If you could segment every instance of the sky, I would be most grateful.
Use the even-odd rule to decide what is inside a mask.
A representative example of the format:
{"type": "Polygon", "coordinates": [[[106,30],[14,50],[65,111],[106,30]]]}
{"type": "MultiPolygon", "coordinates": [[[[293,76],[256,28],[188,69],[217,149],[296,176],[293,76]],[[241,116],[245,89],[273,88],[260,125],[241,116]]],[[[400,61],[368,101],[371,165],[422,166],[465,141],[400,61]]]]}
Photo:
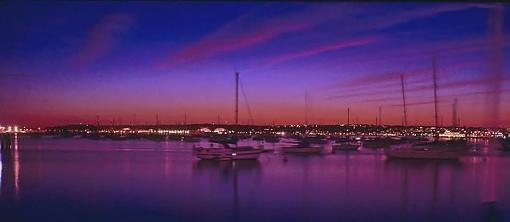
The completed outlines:
{"type": "Polygon", "coordinates": [[[508,4],[422,3],[407,4],[359,3],[283,3],[273,2],[249,3],[80,2],[37,2],[27,3],[1,2],[0,8],[0,125],[12,124],[39,127],[76,123],[95,123],[98,116],[101,124],[155,124],[157,115],[161,124],[183,123],[185,116],[187,123],[230,123],[234,122],[235,86],[235,71],[240,73],[240,124],[299,124],[305,122],[319,124],[339,124],[347,122],[347,107],[351,112],[351,123],[375,124],[379,106],[382,111],[382,124],[402,125],[403,116],[401,75],[404,79],[408,125],[434,125],[432,65],[436,60],[438,95],[438,114],[443,125],[452,125],[452,102],[457,97],[459,124],[469,126],[510,126],[510,53],[508,4]]]}

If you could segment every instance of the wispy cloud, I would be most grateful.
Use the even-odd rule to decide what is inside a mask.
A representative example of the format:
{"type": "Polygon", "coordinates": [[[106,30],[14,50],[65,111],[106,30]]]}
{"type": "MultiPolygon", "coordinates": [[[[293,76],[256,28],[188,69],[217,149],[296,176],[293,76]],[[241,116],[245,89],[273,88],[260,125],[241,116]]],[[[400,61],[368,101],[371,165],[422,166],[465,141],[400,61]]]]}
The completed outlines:
{"type": "Polygon", "coordinates": [[[409,9],[401,11],[385,10],[377,15],[373,16],[366,17],[366,19],[356,19],[351,22],[353,31],[357,31],[374,30],[388,28],[414,20],[433,16],[437,15],[441,13],[464,10],[469,8],[480,7],[476,5],[462,4],[442,4],[440,5],[432,5],[425,7],[421,7],[413,9],[409,9]]]}
{"type": "Polygon", "coordinates": [[[178,63],[196,59],[201,59],[249,47],[269,40],[281,34],[285,33],[301,31],[322,23],[329,20],[338,18],[349,13],[348,9],[348,5],[342,5],[343,7],[337,6],[325,6],[313,7],[298,11],[265,19],[250,14],[244,15],[233,21],[226,24],[222,27],[198,41],[170,56],[163,61],[160,65],[165,65],[178,63]]]}
{"type": "MultiPolygon", "coordinates": [[[[456,82],[454,82],[438,83],[438,91],[445,90],[449,90],[465,88],[472,88],[484,86],[488,83],[492,81],[491,80],[483,79],[471,79],[469,80],[464,80],[456,82]]],[[[427,86],[422,86],[409,89],[405,92],[417,92],[421,91],[432,90],[433,89],[433,85],[429,85],[427,86]]],[[[502,81],[506,81],[510,80],[509,78],[504,78],[506,79],[502,79],[502,81]]]]}
{"type": "MultiPolygon", "coordinates": [[[[470,79],[460,81],[439,83],[438,90],[441,98],[448,98],[458,96],[467,96],[484,95],[493,94],[497,91],[470,92],[455,94],[442,94],[443,91],[449,92],[456,89],[476,89],[479,87],[486,85],[489,80],[483,79],[470,79]]],[[[332,96],[325,98],[328,99],[352,99],[361,103],[385,102],[392,101],[397,101],[403,99],[399,94],[402,92],[399,90],[387,90],[385,91],[378,91],[344,95],[332,96]]],[[[428,91],[432,92],[433,88],[432,83],[429,84],[415,87],[406,87],[406,91],[407,95],[419,92],[424,92],[428,91]]],[[[505,82],[510,81],[510,78],[506,78],[502,81],[505,82]]],[[[428,104],[426,103],[419,103],[415,105],[428,104]]],[[[418,98],[416,95],[410,98],[418,98]]],[[[421,93],[419,97],[422,97],[421,93]]],[[[414,103],[408,103],[412,105],[414,103]]]]}
{"type": "MultiPolygon", "coordinates": [[[[340,91],[347,91],[351,93],[359,90],[364,91],[368,89],[378,88],[379,89],[400,88],[400,74],[404,75],[406,86],[414,87],[420,84],[432,82],[432,66],[423,68],[404,71],[400,71],[381,73],[370,73],[362,75],[359,77],[349,80],[343,80],[327,85],[328,89],[334,89],[340,91]]],[[[456,62],[445,64],[438,68],[438,71],[442,77],[449,76],[455,71],[462,69],[466,69],[475,67],[479,67],[484,64],[483,61],[476,60],[474,61],[468,61],[456,62]]],[[[349,95],[344,93],[341,95],[349,95]]]]}
{"type": "MultiPolygon", "coordinates": [[[[412,106],[425,105],[432,104],[435,102],[433,101],[426,101],[424,102],[420,102],[406,103],[406,106],[412,106]]],[[[404,105],[402,104],[391,104],[393,105],[389,105],[387,106],[394,107],[401,107],[404,105]]]]}
{"type": "Polygon", "coordinates": [[[267,65],[272,65],[283,62],[304,57],[313,56],[322,53],[341,49],[370,44],[380,40],[380,37],[360,37],[362,38],[343,40],[336,42],[330,44],[322,45],[316,47],[303,50],[280,55],[272,59],[267,65]]]}
{"type": "MultiPolygon", "coordinates": [[[[462,4],[435,5],[427,7],[420,7],[410,10],[396,12],[387,10],[374,12],[376,16],[366,16],[366,5],[360,4],[335,4],[326,6],[322,5],[268,18],[262,18],[252,14],[244,15],[226,24],[210,34],[186,47],[172,54],[155,65],[160,66],[170,65],[194,60],[207,58],[242,49],[266,42],[282,34],[302,31],[329,22],[331,29],[338,29],[339,34],[351,34],[387,28],[417,19],[436,15],[445,12],[456,11],[478,6],[474,5],[462,4]]],[[[297,58],[315,55],[324,52],[341,48],[365,44],[372,40],[364,39],[363,42],[337,42],[317,47],[278,56],[270,64],[297,58]]]]}
{"type": "Polygon", "coordinates": [[[405,77],[405,78],[409,78],[417,76],[423,74],[427,70],[413,70],[415,71],[399,72],[393,72],[375,75],[371,75],[365,76],[351,80],[341,84],[341,86],[353,86],[371,84],[377,84],[383,82],[400,82],[401,75],[405,77]]]}
{"type": "Polygon", "coordinates": [[[110,14],[104,17],[92,28],[88,34],[87,39],[83,48],[74,61],[74,65],[81,67],[85,66],[110,53],[113,48],[118,44],[120,35],[128,31],[132,25],[134,20],[132,16],[124,13],[117,13],[113,14],[110,14]]]}

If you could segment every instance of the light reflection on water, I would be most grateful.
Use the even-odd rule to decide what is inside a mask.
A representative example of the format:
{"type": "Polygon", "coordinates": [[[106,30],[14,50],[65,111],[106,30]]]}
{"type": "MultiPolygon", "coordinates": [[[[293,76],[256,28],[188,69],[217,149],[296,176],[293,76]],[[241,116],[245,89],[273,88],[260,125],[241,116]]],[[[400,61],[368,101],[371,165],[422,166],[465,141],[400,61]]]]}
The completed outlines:
{"type": "Polygon", "coordinates": [[[510,190],[506,188],[510,182],[510,162],[509,156],[499,154],[488,144],[483,145],[489,155],[465,157],[458,162],[444,161],[420,161],[388,160],[379,152],[365,149],[360,153],[341,153],[306,156],[301,155],[289,156],[285,162],[280,154],[263,154],[258,161],[219,162],[199,161],[191,156],[191,144],[175,142],[131,141],[97,141],[82,139],[40,139],[20,138],[18,147],[6,163],[3,153],[1,209],[1,217],[17,221],[489,221],[510,221],[510,190]]]}
{"type": "Polygon", "coordinates": [[[0,191],[2,188],[2,180],[3,168],[2,159],[2,155],[0,151],[0,191]]]}

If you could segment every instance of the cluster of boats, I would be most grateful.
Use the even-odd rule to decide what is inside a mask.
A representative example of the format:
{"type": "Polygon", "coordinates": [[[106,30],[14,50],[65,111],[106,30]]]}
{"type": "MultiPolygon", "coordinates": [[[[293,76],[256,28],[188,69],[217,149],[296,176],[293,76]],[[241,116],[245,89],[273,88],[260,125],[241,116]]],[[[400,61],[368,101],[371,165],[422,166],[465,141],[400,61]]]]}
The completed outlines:
{"type": "MultiPolygon", "coordinates": [[[[237,142],[239,139],[235,137],[225,137],[221,140],[216,139],[210,140],[209,147],[194,146],[193,150],[193,154],[200,159],[209,160],[213,159],[216,160],[232,160],[253,159],[257,159],[261,153],[265,151],[263,148],[258,148],[250,146],[236,146],[237,142]]],[[[326,140],[311,138],[309,139],[305,138],[298,141],[292,142],[292,144],[281,148],[283,153],[321,153],[323,149],[322,145],[326,143],[326,140]]],[[[274,143],[276,139],[269,139],[264,141],[274,143]]],[[[257,141],[261,141],[261,140],[254,137],[253,140],[257,141]]]]}
{"type": "MultiPolygon", "coordinates": [[[[352,138],[335,138],[331,143],[332,152],[338,151],[353,152],[360,150],[362,148],[374,148],[383,149],[385,154],[388,158],[411,159],[457,159],[463,155],[467,154],[472,147],[466,140],[449,140],[445,141],[435,140],[430,141],[416,138],[403,138],[399,139],[391,138],[379,138],[363,140],[360,138],[350,139],[352,138]],[[369,143],[369,146],[364,146],[369,143]]],[[[238,140],[234,139],[230,141],[210,141],[210,147],[194,146],[193,153],[198,159],[230,160],[253,159],[257,159],[261,153],[265,151],[264,149],[250,146],[236,146],[238,140]],[[215,143],[220,145],[213,145],[215,143]]],[[[328,143],[328,140],[318,137],[302,137],[299,139],[295,139],[291,142],[287,142],[281,148],[281,154],[321,154],[324,150],[324,144],[328,143]]]]}

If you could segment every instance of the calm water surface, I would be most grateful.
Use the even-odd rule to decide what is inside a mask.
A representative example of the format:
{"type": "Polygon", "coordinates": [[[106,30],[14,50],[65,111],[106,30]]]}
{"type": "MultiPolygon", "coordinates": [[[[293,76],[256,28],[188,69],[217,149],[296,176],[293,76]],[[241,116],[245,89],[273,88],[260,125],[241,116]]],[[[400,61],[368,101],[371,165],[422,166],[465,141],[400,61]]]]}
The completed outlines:
{"type": "Polygon", "coordinates": [[[498,221],[510,221],[510,156],[498,153],[491,144],[480,141],[487,156],[465,157],[458,161],[405,161],[387,160],[382,153],[369,150],[349,154],[337,152],[333,154],[288,156],[287,161],[279,154],[264,153],[258,161],[218,162],[199,161],[191,155],[191,144],[175,142],[89,140],[85,139],[18,138],[14,151],[1,155],[1,174],[0,221],[229,221],[498,221]]]}

